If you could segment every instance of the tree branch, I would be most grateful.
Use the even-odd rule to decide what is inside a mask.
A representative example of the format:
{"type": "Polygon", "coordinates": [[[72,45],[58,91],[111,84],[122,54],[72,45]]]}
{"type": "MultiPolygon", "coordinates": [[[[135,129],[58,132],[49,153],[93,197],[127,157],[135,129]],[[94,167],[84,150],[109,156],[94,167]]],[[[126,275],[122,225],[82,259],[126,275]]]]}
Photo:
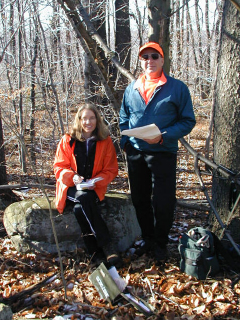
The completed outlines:
{"type": "Polygon", "coordinates": [[[238,0],[230,0],[232,4],[236,6],[237,10],[240,11],[240,1],[238,0]]]}

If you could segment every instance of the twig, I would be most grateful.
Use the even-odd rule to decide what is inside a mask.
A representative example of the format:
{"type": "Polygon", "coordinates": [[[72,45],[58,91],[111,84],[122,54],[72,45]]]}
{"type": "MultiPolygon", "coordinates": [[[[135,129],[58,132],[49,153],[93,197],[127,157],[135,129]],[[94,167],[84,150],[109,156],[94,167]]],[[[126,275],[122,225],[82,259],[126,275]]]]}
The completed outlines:
{"type": "Polygon", "coordinates": [[[47,284],[50,283],[56,279],[56,275],[59,273],[56,273],[51,276],[48,277],[41,282],[36,285],[35,285],[12,296],[8,298],[4,298],[0,299],[0,303],[9,304],[13,303],[19,299],[26,295],[29,295],[38,290],[47,284]]]}

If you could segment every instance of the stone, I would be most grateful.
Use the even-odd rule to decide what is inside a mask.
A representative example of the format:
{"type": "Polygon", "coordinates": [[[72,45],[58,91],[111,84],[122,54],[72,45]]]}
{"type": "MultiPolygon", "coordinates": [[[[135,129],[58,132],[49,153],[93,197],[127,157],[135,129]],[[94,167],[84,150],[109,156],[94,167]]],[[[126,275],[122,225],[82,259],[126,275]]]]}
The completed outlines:
{"type": "Polygon", "coordinates": [[[12,311],[10,307],[5,305],[1,303],[0,304],[0,320],[12,320],[13,315],[12,311]]]}
{"type": "MultiPolygon", "coordinates": [[[[17,251],[26,253],[33,251],[49,253],[53,253],[57,252],[57,248],[52,226],[54,224],[59,245],[60,251],[73,251],[80,247],[84,247],[84,243],[81,234],[81,230],[73,213],[71,204],[66,206],[63,214],[59,214],[55,206],[55,198],[50,198],[38,198],[30,200],[25,200],[13,203],[6,208],[4,213],[3,222],[7,233],[10,238],[13,245],[17,251]],[[50,213],[50,206],[52,213],[52,219],[50,213]]],[[[124,194],[115,194],[107,194],[105,198],[105,203],[102,207],[102,214],[107,224],[114,243],[120,252],[127,250],[141,233],[131,201],[129,196],[124,194]]]]}

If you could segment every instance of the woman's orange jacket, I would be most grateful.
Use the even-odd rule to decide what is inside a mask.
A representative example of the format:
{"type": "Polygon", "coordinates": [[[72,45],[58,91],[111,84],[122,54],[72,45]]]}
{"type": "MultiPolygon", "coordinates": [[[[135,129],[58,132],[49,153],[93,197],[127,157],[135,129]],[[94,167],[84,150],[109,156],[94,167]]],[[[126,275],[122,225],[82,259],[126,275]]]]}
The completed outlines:
{"type": "MultiPolygon", "coordinates": [[[[66,133],[62,138],[58,145],[55,157],[54,166],[54,173],[56,177],[56,207],[59,213],[63,213],[66,203],[67,196],[67,192],[68,188],[74,186],[73,179],[74,173],[71,168],[75,171],[77,171],[77,166],[76,159],[74,155],[75,140],[71,148],[70,144],[71,136],[66,133]]],[[[112,141],[110,137],[109,137],[101,141],[97,141],[96,146],[96,150],[92,175],[92,178],[101,177],[103,178],[103,180],[96,182],[96,186],[94,190],[97,194],[101,202],[104,198],[108,184],[117,176],[118,172],[118,165],[117,161],[116,152],[112,141]]]]}

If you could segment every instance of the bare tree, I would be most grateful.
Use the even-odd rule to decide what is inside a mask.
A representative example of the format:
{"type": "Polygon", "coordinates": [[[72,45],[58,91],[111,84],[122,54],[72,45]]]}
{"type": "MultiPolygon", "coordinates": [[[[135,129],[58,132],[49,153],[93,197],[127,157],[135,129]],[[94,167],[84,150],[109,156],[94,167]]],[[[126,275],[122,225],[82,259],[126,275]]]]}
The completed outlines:
{"type": "MultiPolygon", "coordinates": [[[[205,18],[206,36],[206,42],[205,65],[205,70],[211,70],[211,51],[210,42],[211,38],[209,22],[209,1],[207,0],[205,2],[205,18]]],[[[205,90],[205,95],[208,96],[209,96],[210,92],[210,86],[206,86],[205,90]]]]}
{"type": "MultiPolygon", "coordinates": [[[[120,62],[126,69],[130,70],[131,48],[131,35],[130,30],[129,7],[129,0],[116,0],[115,3],[116,28],[116,36],[115,45],[116,51],[118,54],[118,58],[120,62]]],[[[127,83],[125,77],[124,79],[121,77],[123,84],[119,83],[123,88],[121,91],[123,92],[127,83]]],[[[115,86],[119,86],[118,82],[115,86]]],[[[121,98],[122,94],[118,97],[121,98]]]]}
{"type": "Polygon", "coordinates": [[[176,66],[178,73],[181,72],[181,63],[182,59],[181,40],[180,34],[181,30],[181,25],[180,12],[181,14],[180,7],[180,0],[177,0],[176,3],[176,11],[175,16],[176,14],[176,20],[175,24],[176,28],[175,30],[176,36],[176,53],[177,59],[175,60],[176,62],[176,66]]]}
{"type": "Polygon", "coordinates": [[[7,184],[7,175],[6,168],[5,153],[4,146],[3,133],[2,124],[1,111],[1,107],[0,110],[0,184],[5,185],[3,184],[7,184]]]}
{"type": "Polygon", "coordinates": [[[148,37],[150,41],[160,42],[164,52],[164,69],[167,74],[169,74],[170,68],[169,53],[170,39],[169,35],[170,13],[171,13],[170,6],[170,0],[165,0],[161,1],[155,0],[147,0],[147,3],[149,15],[149,33],[148,37]]]}
{"type": "MultiPolygon", "coordinates": [[[[240,124],[240,79],[239,75],[240,65],[239,55],[240,49],[240,27],[239,23],[240,19],[240,11],[229,1],[225,1],[223,10],[223,14],[218,62],[217,78],[214,119],[214,136],[213,140],[214,146],[214,162],[222,165],[236,173],[236,179],[239,179],[240,165],[240,136],[239,132],[240,124]]],[[[239,217],[240,209],[239,203],[240,193],[234,181],[227,180],[215,174],[213,180],[212,194],[214,203],[224,223],[227,223],[226,228],[230,230],[235,241],[239,243],[240,239],[239,228],[240,230],[240,221],[239,217]]],[[[219,225],[212,219],[214,226],[214,231],[219,231],[219,225]]]]}
{"type": "MultiPolygon", "coordinates": [[[[22,78],[23,58],[23,50],[22,45],[23,31],[22,27],[20,27],[18,33],[18,81],[19,101],[18,105],[19,111],[19,130],[21,138],[24,139],[24,127],[23,108],[23,96],[22,89],[23,85],[22,78]]],[[[25,174],[26,170],[26,156],[25,151],[21,143],[19,145],[19,159],[21,164],[22,170],[25,174]]],[[[20,18],[21,17],[23,13],[20,1],[17,1],[18,10],[18,14],[20,18]]]]}
{"type": "Polygon", "coordinates": [[[35,18],[34,17],[35,27],[35,32],[34,41],[33,39],[34,46],[32,51],[31,64],[31,92],[30,96],[31,102],[30,125],[30,131],[31,149],[30,153],[31,155],[31,159],[33,163],[36,163],[36,158],[34,150],[35,150],[34,145],[35,147],[35,122],[36,102],[36,65],[38,53],[39,41],[39,37],[37,27],[37,22],[35,18]]]}

